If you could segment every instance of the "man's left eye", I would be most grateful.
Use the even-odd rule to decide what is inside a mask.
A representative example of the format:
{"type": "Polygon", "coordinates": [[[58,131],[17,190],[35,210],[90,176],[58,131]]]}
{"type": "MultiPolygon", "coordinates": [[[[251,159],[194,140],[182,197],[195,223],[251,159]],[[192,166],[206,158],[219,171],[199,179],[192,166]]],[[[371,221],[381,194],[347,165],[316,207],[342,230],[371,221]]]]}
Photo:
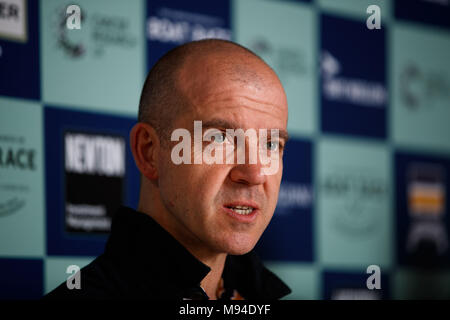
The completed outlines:
{"type": "Polygon", "coordinates": [[[222,132],[218,132],[213,135],[214,139],[214,142],[218,143],[222,143],[225,142],[226,138],[226,134],[222,132]]]}
{"type": "Polygon", "coordinates": [[[280,143],[276,141],[269,141],[267,144],[267,148],[271,151],[275,151],[279,149],[280,143]]]}

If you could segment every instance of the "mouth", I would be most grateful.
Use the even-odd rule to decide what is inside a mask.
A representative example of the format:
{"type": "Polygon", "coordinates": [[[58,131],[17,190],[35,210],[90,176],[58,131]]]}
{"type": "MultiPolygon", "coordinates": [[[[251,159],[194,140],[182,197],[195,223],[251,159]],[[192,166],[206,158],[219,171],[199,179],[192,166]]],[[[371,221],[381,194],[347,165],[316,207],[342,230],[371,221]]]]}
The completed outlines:
{"type": "Polygon", "coordinates": [[[226,213],[233,218],[237,219],[238,221],[245,222],[252,222],[256,217],[259,212],[259,208],[256,204],[247,202],[235,202],[233,203],[229,203],[224,205],[223,207],[226,213]]]}
{"type": "Polygon", "coordinates": [[[226,208],[233,210],[236,213],[242,215],[248,215],[252,213],[254,209],[253,207],[245,206],[227,206],[226,208]]]}

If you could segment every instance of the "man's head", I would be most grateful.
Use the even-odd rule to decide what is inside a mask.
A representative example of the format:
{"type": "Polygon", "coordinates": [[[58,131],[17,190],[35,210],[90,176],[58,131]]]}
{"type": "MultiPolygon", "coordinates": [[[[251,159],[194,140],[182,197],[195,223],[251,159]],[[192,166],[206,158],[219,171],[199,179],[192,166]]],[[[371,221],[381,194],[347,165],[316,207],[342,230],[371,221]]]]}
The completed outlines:
{"type": "MultiPolygon", "coordinates": [[[[282,173],[282,161],[277,172],[271,176],[262,174],[261,169],[264,165],[258,160],[256,164],[245,163],[221,164],[176,164],[172,161],[171,150],[177,142],[171,141],[171,133],[177,128],[186,128],[194,138],[194,121],[202,121],[204,133],[208,128],[215,128],[224,132],[228,129],[258,130],[265,129],[280,129],[280,149],[273,149],[281,158],[285,141],[284,134],[287,124],[287,100],[281,84],[274,71],[262,60],[252,52],[234,43],[221,40],[204,40],[189,43],[174,49],[161,58],[150,72],[144,85],[139,108],[139,122],[131,132],[131,144],[136,163],[142,174],[142,183],[139,209],[151,215],[180,242],[187,246],[208,252],[243,254],[252,249],[269,223],[275,209],[282,173]],[[250,206],[255,209],[249,216],[242,211],[236,210],[235,206],[250,206]]],[[[234,143],[225,139],[224,143],[234,143]]]]}

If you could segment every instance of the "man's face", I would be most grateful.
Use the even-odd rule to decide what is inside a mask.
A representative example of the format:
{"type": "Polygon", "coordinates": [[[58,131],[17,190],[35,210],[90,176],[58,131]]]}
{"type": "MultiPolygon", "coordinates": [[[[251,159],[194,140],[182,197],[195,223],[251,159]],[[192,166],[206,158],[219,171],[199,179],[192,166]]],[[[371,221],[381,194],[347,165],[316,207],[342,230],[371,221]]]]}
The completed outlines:
{"type": "MultiPolygon", "coordinates": [[[[246,164],[212,164],[183,164],[175,165],[171,158],[171,148],[179,142],[172,142],[169,148],[160,150],[159,185],[162,201],[168,212],[167,219],[171,221],[172,231],[179,240],[216,252],[234,254],[244,254],[253,248],[270,221],[276,206],[282,174],[282,158],[284,139],[280,138],[280,149],[276,151],[280,156],[279,168],[275,174],[265,176],[261,171],[262,165],[259,160],[256,164],[249,164],[248,148],[246,154],[246,164]],[[254,209],[251,213],[233,210],[237,206],[249,206],[254,209]]],[[[194,133],[194,121],[201,120],[203,124],[203,134],[211,127],[224,131],[228,129],[253,129],[257,131],[261,129],[278,129],[285,132],[287,123],[287,103],[285,94],[279,82],[267,68],[255,64],[256,72],[262,72],[259,78],[250,77],[247,81],[237,81],[230,75],[222,76],[205,65],[203,70],[197,70],[198,77],[191,77],[192,73],[186,72],[186,76],[180,75],[180,82],[185,84],[183,89],[192,108],[175,119],[173,128],[184,128],[189,130],[193,141],[194,133]]],[[[191,159],[194,159],[194,146],[192,142],[191,159]]],[[[203,147],[209,144],[204,142],[203,147]]]]}

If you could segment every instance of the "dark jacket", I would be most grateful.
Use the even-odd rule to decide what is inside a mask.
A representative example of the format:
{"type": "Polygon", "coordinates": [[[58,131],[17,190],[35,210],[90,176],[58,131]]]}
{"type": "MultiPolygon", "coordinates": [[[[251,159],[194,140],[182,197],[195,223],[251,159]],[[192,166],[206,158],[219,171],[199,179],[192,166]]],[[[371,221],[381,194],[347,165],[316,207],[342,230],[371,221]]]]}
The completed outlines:
{"type": "MultiPolygon", "coordinates": [[[[110,236],[103,253],[88,265],[81,269],[81,289],[68,289],[65,282],[44,297],[46,299],[179,299],[196,297],[200,299],[208,298],[200,287],[200,282],[211,269],[198,260],[153,219],[149,216],[126,207],[122,207],[114,216],[110,236]]],[[[246,299],[278,299],[290,293],[290,289],[276,276],[262,265],[255,253],[251,252],[241,256],[227,255],[223,276],[225,289],[235,289],[246,299]]]]}

